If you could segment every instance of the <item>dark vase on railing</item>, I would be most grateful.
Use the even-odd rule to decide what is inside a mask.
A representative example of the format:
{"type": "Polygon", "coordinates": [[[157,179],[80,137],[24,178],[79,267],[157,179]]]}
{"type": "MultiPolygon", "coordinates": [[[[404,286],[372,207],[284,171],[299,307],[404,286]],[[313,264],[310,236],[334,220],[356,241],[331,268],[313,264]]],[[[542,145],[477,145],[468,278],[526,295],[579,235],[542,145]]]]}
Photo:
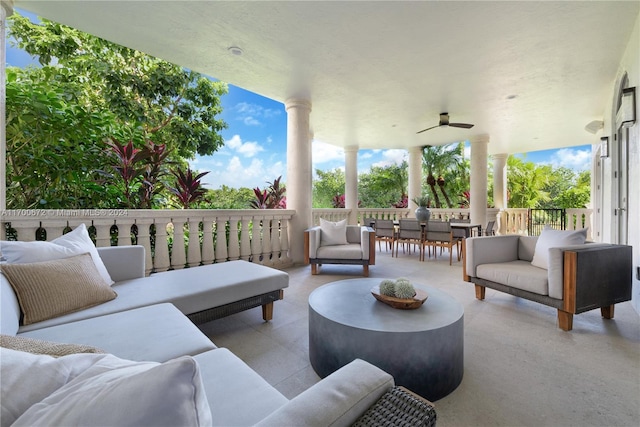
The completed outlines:
{"type": "Polygon", "coordinates": [[[427,207],[419,206],[415,211],[415,215],[417,220],[420,222],[426,222],[430,219],[430,215],[431,215],[430,211],[427,207]]]}

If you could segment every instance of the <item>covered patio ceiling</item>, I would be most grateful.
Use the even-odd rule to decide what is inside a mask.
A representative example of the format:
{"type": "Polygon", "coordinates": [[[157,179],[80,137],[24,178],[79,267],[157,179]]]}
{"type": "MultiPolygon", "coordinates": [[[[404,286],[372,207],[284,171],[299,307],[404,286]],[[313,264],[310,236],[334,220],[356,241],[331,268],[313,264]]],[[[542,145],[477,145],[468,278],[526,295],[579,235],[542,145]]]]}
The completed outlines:
{"type": "Polygon", "coordinates": [[[593,120],[608,120],[602,116],[611,96],[618,67],[640,9],[639,1],[534,1],[530,2],[478,1],[456,2],[354,1],[333,2],[315,1],[284,2],[222,1],[47,1],[15,0],[16,7],[148,53],[281,102],[292,97],[306,97],[312,101],[311,126],[315,139],[339,146],[357,146],[361,148],[402,148],[449,143],[489,134],[489,153],[513,153],[594,143],[600,139],[584,129],[593,120]],[[476,124],[472,129],[442,127],[419,134],[415,132],[438,124],[439,112],[450,112],[451,121],[476,124]],[[232,54],[230,47],[240,47],[242,55],[232,54]]]}

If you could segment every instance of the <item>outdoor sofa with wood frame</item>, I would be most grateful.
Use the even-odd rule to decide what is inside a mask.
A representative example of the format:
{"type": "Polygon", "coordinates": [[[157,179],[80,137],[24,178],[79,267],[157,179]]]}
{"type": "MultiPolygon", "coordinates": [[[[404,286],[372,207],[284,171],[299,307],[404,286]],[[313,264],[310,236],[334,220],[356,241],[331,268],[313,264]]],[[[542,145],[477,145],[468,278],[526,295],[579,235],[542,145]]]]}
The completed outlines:
{"type": "Polygon", "coordinates": [[[548,249],[548,270],[531,265],[538,236],[505,235],[498,236],[467,238],[463,245],[464,252],[463,275],[464,280],[475,284],[476,298],[482,301],[485,297],[485,288],[490,288],[556,308],[559,328],[568,332],[573,326],[573,315],[600,308],[602,317],[609,319],[614,318],[614,305],[631,299],[632,291],[632,246],[596,243],[588,243],[548,249]]]}

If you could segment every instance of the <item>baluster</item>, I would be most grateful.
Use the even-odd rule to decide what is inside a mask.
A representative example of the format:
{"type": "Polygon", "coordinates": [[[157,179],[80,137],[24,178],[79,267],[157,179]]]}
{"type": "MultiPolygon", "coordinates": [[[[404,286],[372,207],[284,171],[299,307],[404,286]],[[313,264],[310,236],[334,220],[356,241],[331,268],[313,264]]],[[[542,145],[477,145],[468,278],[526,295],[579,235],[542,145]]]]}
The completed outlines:
{"type": "Polygon", "coordinates": [[[143,219],[136,219],[135,222],[138,230],[137,239],[137,245],[143,246],[145,250],[145,274],[148,276],[151,272],[153,268],[153,264],[151,247],[150,234],[150,226],[153,222],[153,218],[147,218],[143,219]]]}
{"type": "Polygon", "coordinates": [[[189,236],[188,246],[187,261],[187,265],[190,267],[199,266],[201,262],[201,250],[199,234],[199,228],[200,218],[193,218],[195,219],[188,218],[189,236]]]}
{"type": "Polygon", "coordinates": [[[262,246],[263,250],[262,257],[262,265],[272,265],[273,263],[271,249],[271,230],[273,226],[273,220],[265,218],[263,221],[262,239],[263,237],[262,246]]]}
{"type": "MultiPolygon", "coordinates": [[[[67,220],[50,220],[41,222],[41,227],[46,230],[46,240],[49,241],[53,240],[63,235],[63,233],[68,224],[67,220]]],[[[75,228],[78,224],[71,226],[71,228],[75,228]]]]}
{"type": "Polygon", "coordinates": [[[273,264],[279,264],[281,255],[281,251],[280,249],[281,245],[280,240],[280,221],[279,217],[275,217],[272,221],[271,243],[271,247],[272,257],[273,264]]]}
{"type": "Polygon", "coordinates": [[[17,236],[17,240],[26,242],[31,241],[35,241],[36,233],[39,227],[39,224],[33,225],[20,225],[16,224],[16,225],[12,224],[12,227],[16,230],[17,236]]]}
{"type": "Polygon", "coordinates": [[[167,227],[168,223],[162,219],[155,219],[154,221],[156,234],[155,235],[155,243],[153,265],[154,272],[160,272],[167,271],[170,267],[170,261],[168,247],[168,238],[167,227]]]}
{"type": "Polygon", "coordinates": [[[185,220],[177,220],[172,218],[174,232],[172,249],[171,256],[171,267],[174,269],[183,269],[186,263],[185,243],[184,228],[185,220]]]}
{"type": "Polygon", "coordinates": [[[288,219],[281,219],[281,231],[280,240],[281,260],[287,259],[285,260],[290,263],[291,258],[289,254],[289,250],[288,225],[288,219]]]}
{"type": "Polygon", "coordinates": [[[131,228],[135,221],[129,220],[116,220],[116,224],[118,228],[117,246],[127,246],[132,244],[131,233],[131,228]]]}
{"type": "Polygon", "coordinates": [[[212,264],[214,261],[213,234],[212,231],[213,225],[213,221],[208,219],[203,219],[203,232],[202,255],[202,261],[203,265],[212,264]]]}
{"type": "Polygon", "coordinates": [[[228,255],[228,260],[238,260],[240,257],[240,252],[238,230],[238,217],[230,217],[229,224],[229,228],[228,255]]]}
{"type": "Polygon", "coordinates": [[[216,220],[216,262],[226,262],[228,257],[227,247],[226,228],[227,218],[218,217],[216,220]]]}
{"type": "Polygon", "coordinates": [[[251,243],[249,227],[250,217],[241,217],[240,246],[240,258],[243,260],[249,260],[251,256],[251,243]]]}
{"type": "Polygon", "coordinates": [[[114,220],[97,219],[93,221],[93,225],[96,230],[96,247],[106,247],[111,246],[111,242],[110,231],[111,227],[114,223],[114,220]]]}
{"type": "Polygon", "coordinates": [[[260,259],[262,251],[261,238],[261,221],[253,215],[252,222],[251,250],[251,258],[252,262],[257,263],[261,263],[261,259],[260,259]]]}

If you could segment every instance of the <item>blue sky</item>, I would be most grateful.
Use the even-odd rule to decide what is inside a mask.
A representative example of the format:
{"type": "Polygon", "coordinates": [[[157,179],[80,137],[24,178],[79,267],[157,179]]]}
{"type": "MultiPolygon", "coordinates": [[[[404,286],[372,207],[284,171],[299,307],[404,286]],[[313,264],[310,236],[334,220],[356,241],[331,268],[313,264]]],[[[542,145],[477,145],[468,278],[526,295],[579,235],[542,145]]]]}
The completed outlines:
{"type": "MultiPolygon", "coordinates": [[[[210,156],[196,157],[191,163],[192,168],[202,171],[211,171],[202,179],[208,188],[219,188],[223,185],[233,187],[264,188],[266,183],[272,181],[282,175],[286,183],[286,112],[282,103],[261,96],[229,84],[229,93],[221,98],[223,109],[222,118],[229,126],[221,132],[226,144],[217,152],[210,156]]],[[[547,150],[527,153],[519,155],[531,162],[556,166],[564,166],[576,170],[589,170],[591,162],[591,145],[586,145],[555,150],[547,150]]],[[[373,166],[385,166],[399,163],[408,158],[407,150],[392,149],[388,150],[360,150],[358,156],[358,173],[366,172],[373,166]]],[[[330,170],[337,168],[344,168],[344,150],[322,141],[314,140],[312,147],[313,169],[330,170]]],[[[8,41],[7,46],[7,65],[22,67],[37,63],[24,52],[11,46],[8,41]]],[[[34,16],[19,10],[18,12],[35,20],[34,16]]]]}

